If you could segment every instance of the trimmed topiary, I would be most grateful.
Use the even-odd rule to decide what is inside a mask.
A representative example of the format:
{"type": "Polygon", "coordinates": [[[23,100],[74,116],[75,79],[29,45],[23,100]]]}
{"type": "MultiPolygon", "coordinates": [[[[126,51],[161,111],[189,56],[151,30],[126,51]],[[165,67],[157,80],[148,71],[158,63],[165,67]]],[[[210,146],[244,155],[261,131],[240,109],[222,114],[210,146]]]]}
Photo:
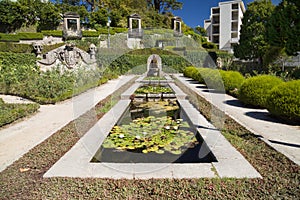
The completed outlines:
{"type": "Polygon", "coordinates": [[[276,116],[290,120],[294,122],[300,122],[300,80],[293,80],[295,81],[291,81],[283,83],[275,87],[271,90],[267,100],[268,105],[267,108],[270,112],[272,114],[276,116]]]}
{"type": "Polygon", "coordinates": [[[245,80],[241,86],[238,97],[244,104],[249,105],[265,108],[267,107],[267,98],[269,93],[272,88],[282,83],[283,81],[279,78],[274,76],[268,75],[260,75],[258,76],[252,77],[245,80]]]}
{"type": "Polygon", "coordinates": [[[222,78],[223,80],[224,87],[226,92],[227,93],[231,95],[236,97],[238,93],[238,90],[241,86],[245,79],[239,72],[235,71],[229,71],[219,70],[222,78]]]}
{"type": "Polygon", "coordinates": [[[186,67],[183,72],[184,76],[187,77],[191,78],[195,80],[197,80],[196,77],[198,73],[199,73],[197,68],[193,66],[188,66],[190,67],[186,67]]]}

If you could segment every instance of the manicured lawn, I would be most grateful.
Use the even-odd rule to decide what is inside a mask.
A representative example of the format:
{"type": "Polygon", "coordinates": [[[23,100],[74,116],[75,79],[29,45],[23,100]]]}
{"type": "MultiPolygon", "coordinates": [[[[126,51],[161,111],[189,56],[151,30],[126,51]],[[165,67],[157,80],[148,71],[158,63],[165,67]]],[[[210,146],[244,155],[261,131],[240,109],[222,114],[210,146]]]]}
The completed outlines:
{"type": "MultiPolygon", "coordinates": [[[[108,110],[107,107],[103,108],[108,102],[112,107],[110,96],[96,106],[97,119],[94,118],[91,111],[66,126],[39,145],[34,148],[17,161],[0,173],[0,199],[226,199],[230,198],[247,199],[297,199],[300,195],[299,181],[300,179],[300,167],[289,160],[284,156],[268,146],[244,128],[231,119],[227,117],[222,132],[224,135],[246,158],[258,171],[263,177],[263,179],[221,179],[217,178],[213,179],[161,179],[139,180],[88,179],[76,178],[42,178],[43,174],[61,157],[79,140],[79,136],[85,133],[108,110]],[[29,169],[28,171],[20,172],[20,168],[29,169]],[[81,123],[80,127],[76,126],[81,123]]],[[[190,100],[200,110],[202,114],[209,118],[211,105],[203,99],[191,91],[186,88],[181,88],[191,97],[190,100]]]]}

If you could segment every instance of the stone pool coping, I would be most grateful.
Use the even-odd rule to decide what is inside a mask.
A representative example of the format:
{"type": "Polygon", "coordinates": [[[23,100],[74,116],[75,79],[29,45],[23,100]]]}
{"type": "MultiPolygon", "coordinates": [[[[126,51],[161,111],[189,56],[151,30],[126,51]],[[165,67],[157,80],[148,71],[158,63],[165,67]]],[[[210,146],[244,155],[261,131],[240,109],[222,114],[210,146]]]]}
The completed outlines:
{"type": "Polygon", "coordinates": [[[193,124],[197,127],[206,144],[212,151],[218,161],[210,163],[91,163],[90,161],[112,128],[120,118],[130,103],[128,97],[135,88],[139,87],[140,83],[136,82],[128,90],[124,92],[120,101],[108,112],[58,161],[44,174],[44,178],[51,177],[71,177],[88,178],[137,179],[164,178],[214,178],[218,177],[222,178],[226,177],[235,178],[263,178],[251,165],[225,138],[215,127],[211,124],[185,99],[186,95],[173,83],[170,83],[170,87],[179,95],[178,100],[183,110],[188,116],[193,124]]]}

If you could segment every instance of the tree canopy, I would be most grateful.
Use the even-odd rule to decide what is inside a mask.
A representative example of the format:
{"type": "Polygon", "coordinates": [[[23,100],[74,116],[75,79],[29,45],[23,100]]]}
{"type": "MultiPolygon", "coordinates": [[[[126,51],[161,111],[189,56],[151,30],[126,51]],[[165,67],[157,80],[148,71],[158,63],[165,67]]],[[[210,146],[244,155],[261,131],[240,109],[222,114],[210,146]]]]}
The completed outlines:
{"type": "Polygon", "coordinates": [[[257,0],[248,4],[248,8],[246,11],[242,20],[242,24],[240,33],[240,37],[239,44],[234,47],[234,55],[239,58],[244,59],[258,59],[262,63],[263,61],[263,57],[269,46],[266,39],[266,25],[275,7],[271,2],[271,0],[257,0]]]}
{"type": "Polygon", "coordinates": [[[81,21],[90,28],[105,27],[109,18],[111,21],[111,26],[118,27],[127,27],[127,16],[133,13],[139,13],[144,20],[143,21],[144,26],[149,27],[162,28],[166,28],[170,22],[170,17],[172,17],[172,10],[176,10],[182,8],[182,3],[175,0],[54,0],[46,2],[41,2],[41,0],[18,0],[14,2],[9,0],[2,0],[0,3],[0,32],[8,33],[13,32],[21,28],[21,27],[33,25],[37,26],[37,30],[47,30],[56,29],[62,19],[61,17],[63,13],[70,11],[76,12],[81,16],[81,21]]]}
{"type": "Polygon", "coordinates": [[[289,0],[283,0],[275,9],[270,18],[267,24],[267,39],[270,45],[276,47],[285,51],[289,55],[295,55],[300,49],[300,16],[299,1],[289,0]]]}

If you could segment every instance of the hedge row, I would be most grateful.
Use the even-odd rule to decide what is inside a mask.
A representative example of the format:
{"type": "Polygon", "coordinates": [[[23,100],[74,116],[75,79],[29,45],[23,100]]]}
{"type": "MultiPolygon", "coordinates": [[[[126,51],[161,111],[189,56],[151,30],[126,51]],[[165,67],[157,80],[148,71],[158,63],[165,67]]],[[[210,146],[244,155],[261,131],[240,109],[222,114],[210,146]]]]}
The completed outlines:
{"type": "Polygon", "coordinates": [[[19,53],[31,53],[33,49],[32,45],[28,44],[24,44],[9,42],[0,42],[0,52],[4,52],[19,53]]]}
{"type": "Polygon", "coordinates": [[[268,75],[260,75],[258,76],[252,77],[245,80],[241,86],[239,93],[239,100],[241,100],[244,104],[259,107],[266,108],[268,105],[267,99],[270,91],[272,88],[282,83],[283,81],[279,78],[274,76],[268,75]]]}
{"type": "Polygon", "coordinates": [[[245,104],[261,108],[267,108],[271,114],[281,118],[286,119],[292,122],[300,123],[300,80],[296,80],[287,82],[283,82],[280,78],[269,75],[261,75],[245,79],[239,72],[233,71],[216,70],[207,68],[195,68],[194,66],[185,68],[184,75],[198,81],[203,84],[206,84],[208,88],[212,88],[216,90],[222,89],[222,84],[224,84],[225,92],[237,97],[245,104]]]}
{"type": "Polygon", "coordinates": [[[0,127],[13,122],[18,119],[22,118],[31,114],[35,112],[39,109],[40,105],[35,103],[25,104],[10,104],[4,103],[4,102],[0,97],[0,127]]]}
{"type": "Polygon", "coordinates": [[[293,81],[285,82],[280,84],[276,86],[271,90],[267,99],[267,108],[269,112],[276,116],[293,121],[299,124],[300,122],[300,80],[295,80],[293,81]]]}
{"type": "MultiPolygon", "coordinates": [[[[48,30],[44,31],[39,32],[41,33],[26,32],[22,32],[15,34],[8,34],[0,33],[0,41],[3,42],[18,42],[21,40],[42,40],[44,36],[62,37],[64,35],[63,34],[62,30],[48,30]]],[[[97,37],[101,34],[108,34],[108,29],[106,28],[101,28],[96,31],[83,31],[83,37],[97,37]]],[[[127,31],[127,28],[110,27],[110,34],[115,35],[113,34],[125,32],[127,31]]]]}
{"type": "Polygon", "coordinates": [[[183,72],[186,77],[189,77],[200,82],[201,83],[207,85],[208,89],[213,89],[216,91],[220,91],[218,92],[224,91],[229,94],[235,96],[237,95],[238,88],[240,87],[244,80],[244,78],[239,72],[231,71],[226,71],[214,69],[206,68],[196,68],[192,66],[191,67],[187,67],[183,72]]]}
{"type": "Polygon", "coordinates": [[[0,41],[3,42],[19,42],[21,40],[42,40],[43,38],[43,34],[41,33],[25,33],[19,32],[21,33],[13,34],[5,34],[1,33],[0,36],[0,41]]]}

